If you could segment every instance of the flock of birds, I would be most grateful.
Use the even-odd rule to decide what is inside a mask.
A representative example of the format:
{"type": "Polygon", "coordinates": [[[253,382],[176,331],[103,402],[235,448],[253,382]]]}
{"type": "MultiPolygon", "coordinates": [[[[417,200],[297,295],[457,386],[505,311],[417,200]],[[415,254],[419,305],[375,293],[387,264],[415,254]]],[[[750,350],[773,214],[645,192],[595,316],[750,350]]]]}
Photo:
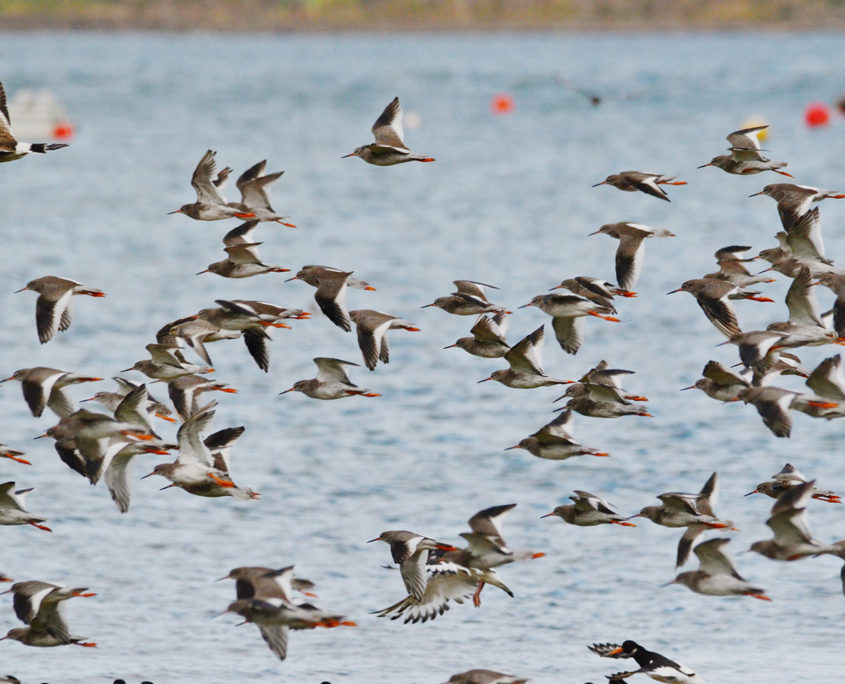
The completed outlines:
{"type": "MultiPolygon", "coordinates": [[[[127,368],[166,384],[171,406],[152,396],[146,384],[116,376],[116,387],[91,396],[106,412],[78,408],[64,388],[102,378],[47,367],[21,368],[0,382],[18,381],[33,417],[50,409],[60,420],[41,437],[51,438],[62,461],[94,485],[103,479],[121,514],[129,511],[136,456],[177,452],[176,460],[155,465],[145,477],[158,475],[194,496],[258,499],[260,494],[233,481],[229,455],[245,427],[229,427],[210,433],[217,403],[201,396],[207,392],[235,393],[235,389],[213,378],[208,344],[241,338],[258,368],[269,371],[272,328],[287,328],[311,317],[306,311],[253,300],[216,300],[215,304],[163,325],[146,348],[150,356],[127,368]],[[179,424],[175,444],[157,434],[156,419],[179,424]]],[[[694,388],[719,401],[752,404],[775,436],[790,437],[793,411],[828,420],[845,416],[845,385],[838,353],[808,372],[794,351],[806,345],[845,344],[845,277],[824,254],[819,211],[811,203],[845,194],[788,183],[775,183],[758,192],[775,200],[782,225],[778,246],[758,253],[776,271],[793,279],[786,298],[790,318],[756,331],[742,330],[732,300],[773,301],[751,287],[771,282],[771,277],[748,272],[750,246],[732,245],[715,251],[718,271],[684,282],[675,291],[692,293],[710,323],[739,351],[739,371],[709,360],[694,388]],[[806,377],[807,393],[780,388],[771,383],[784,374],[806,377]],[[830,313],[820,313],[815,285],[831,289],[836,298],[830,313]]],[[[425,304],[450,314],[476,317],[469,334],[448,346],[485,359],[503,359],[508,365],[477,382],[495,381],[515,390],[561,385],[564,403],[556,418],[513,446],[542,459],[561,460],[581,456],[608,457],[607,452],[578,443],[573,435],[574,413],[593,418],[650,417],[646,397],[621,386],[634,373],[603,361],[575,381],[551,377],[541,368],[545,325],[511,345],[506,338],[510,310],[487,299],[492,285],[458,278],[453,292],[425,304]]],[[[464,548],[407,530],[386,530],[370,541],[387,543],[405,594],[375,615],[409,623],[428,622],[465,601],[480,607],[482,587],[489,584],[513,596],[496,569],[509,563],[543,557],[543,552],[510,548],[502,534],[502,519],[516,503],[482,509],[469,519],[464,548]]],[[[684,531],[677,546],[676,570],[695,555],[700,568],[678,573],[672,582],[709,596],[741,595],[769,601],[764,590],[739,575],[727,550],[728,536],[698,541],[706,531],[733,531],[733,522],[717,517],[718,475],[714,472],[698,493],[667,492],[634,515],[623,515],[600,496],[581,489],[547,515],[572,525],[636,527],[635,517],[684,531]]],[[[214,151],[207,151],[190,179],[198,199],[173,211],[201,221],[236,219],[244,221],[223,237],[226,258],[200,272],[238,279],[290,270],[262,262],[254,233],[262,222],[294,226],[270,205],[269,188],[283,172],[265,174],[265,160],[251,166],[236,181],[241,201],[227,203],[222,193],[232,169],[217,170],[214,151]]],[[[595,231],[618,240],[615,258],[616,283],[589,276],[573,276],[527,303],[551,317],[554,335],[563,352],[575,355],[584,343],[586,319],[617,322],[616,298],[631,299],[643,268],[645,239],[674,235],[633,222],[605,224],[595,231]]],[[[236,580],[236,599],[225,609],[256,625],[273,654],[286,658],[289,631],[356,625],[344,615],[321,608],[314,601],[313,582],[295,576],[293,568],[251,567],[233,568],[223,579],[236,580]]],[[[845,541],[828,544],[811,536],[806,515],[811,500],[841,504],[840,496],[817,485],[789,464],[753,490],[776,499],[767,522],[774,537],[753,543],[750,550],[782,562],[829,554],[845,560],[845,541]]],[[[389,330],[419,331],[402,317],[374,309],[347,309],[347,288],[368,292],[376,289],[346,269],[306,264],[291,278],[315,287],[315,301],[329,322],[350,333],[354,324],[363,363],[371,371],[390,360],[389,330]]],[[[87,590],[27,579],[11,584],[14,612],[25,627],[12,628],[4,637],[30,646],[97,645],[71,633],[62,610],[66,599],[95,596],[87,590]]],[[[42,345],[70,328],[73,295],[105,296],[101,290],[55,275],[43,275],[19,290],[36,292],[36,333],[42,345]]],[[[589,648],[601,657],[634,659],[639,668],[607,676],[617,684],[639,673],[661,682],[703,682],[693,671],[630,640],[619,644],[594,644],[589,648]]],[[[372,125],[375,141],[348,154],[380,166],[435,159],[409,151],[403,140],[402,111],[396,97],[372,125]]],[[[381,396],[352,382],[346,371],[360,364],[338,358],[316,357],[317,375],[283,390],[322,400],[381,396]]],[[[785,164],[764,157],[758,139],[765,125],[730,133],[729,152],[704,165],[743,175],[770,171],[786,176],[785,164]]],[[[25,509],[26,490],[11,481],[0,485],[0,525],[28,525],[50,532],[43,519],[25,509]]],[[[601,184],[670,201],[664,187],[686,183],[660,174],[631,171],[610,175],[601,184]]],[[[64,146],[19,142],[12,137],[4,92],[0,83],[0,162],[64,146]]],[[[522,682],[526,679],[485,669],[455,674],[449,682],[469,684],[522,682]]],[[[0,444],[0,456],[29,465],[22,451],[0,444]]]]}

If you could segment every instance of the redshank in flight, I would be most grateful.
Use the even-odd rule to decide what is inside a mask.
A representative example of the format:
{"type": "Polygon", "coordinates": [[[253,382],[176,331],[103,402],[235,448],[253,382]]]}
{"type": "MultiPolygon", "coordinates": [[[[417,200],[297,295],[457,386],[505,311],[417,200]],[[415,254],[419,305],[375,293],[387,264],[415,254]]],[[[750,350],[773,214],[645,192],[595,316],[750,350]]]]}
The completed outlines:
{"type": "Polygon", "coordinates": [[[454,315],[477,315],[487,313],[511,313],[503,307],[494,304],[487,299],[484,288],[499,289],[495,286],[468,280],[456,280],[452,282],[456,285],[457,291],[448,296],[440,297],[436,299],[430,304],[425,305],[420,308],[436,307],[454,315]]]}
{"type": "Polygon", "coordinates": [[[346,295],[348,287],[369,291],[376,291],[369,283],[352,277],[352,271],[347,272],[336,268],[319,265],[306,265],[294,276],[287,281],[300,280],[316,288],[315,300],[323,313],[336,325],[347,331],[351,331],[351,324],[346,304],[346,295]]]}
{"type": "Polygon", "coordinates": [[[28,524],[46,531],[53,531],[48,527],[41,524],[46,521],[29,513],[24,506],[24,500],[32,488],[15,491],[15,482],[11,481],[0,484],[0,525],[19,525],[28,524]]]}
{"type": "Polygon", "coordinates": [[[731,541],[727,538],[715,538],[697,545],[693,550],[699,561],[700,566],[698,570],[679,573],[670,584],[683,584],[698,594],[717,596],[742,595],[768,601],[771,600],[761,588],[753,586],[741,577],[736,571],[730,558],[723,547],[731,541]]]}
{"type": "Polygon", "coordinates": [[[655,237],[661,238],[674,237],[674,233],[664,229],[657,230],[641,224],[625,222],[606,224],[588,235],[603,233],[620,241],[615,256],[615,267],[618,286],[628,292],[632,291],[638,280],[643,267],[644,251],[644,239],[655,237]]]}
{"type": "Polygon", "coordinates": [[[541,516],[543,518],[557,516],[567,523],[578,526],[593,526],[603,524],[616,524],[621,526],[636,527],[634,523],[627,522],[627,518],[620,515],[601,497],[582,490],[574,490],[574,494],[568,497],[575,503],[557,506],[551,513],[541,516]]]}
{"type": "Polygon", "coordinates": [[[728,173],[739,175],[748,175],[770,170],[785,176],[792,177],[789,173],[779,170],[787,166],[787,162],[774,162],[764,156],[761,151],[758,134],[769,127],[765,125],[743,129],[730,133],[726,138],[730,144],[729,150],[730,154],[716,156],[708,163],[697,167],[702,168],[712,166],[720,168],[728,173]]]}
{"type": "Polygon", "coordinates": [[[75,383],[99,381],[103,378],[87,376],[56,369],[44,367],[35,367],[17,370],[11,377],[0,380],[0,383],[16,380],[21,382],[23,396],[33,416],[40,417],[45,407],[49,407],[60,417],[69,416],[74,410],[74,403],[62,388],[75,383]]]}
{"type": "Polygon", "coordinates": [[[509,365],[508,369],[494,371],[489,377],[479,381],[479,383],[494,380],[508,387],[522,389],[529,389],[560,384],[565,384],[569,382],[550,377],[542,370],[542,350],[544,339],[544,326],[541,326],[514,345],[504,356],[509,365]]]}
{"type": "Polygon", "coordinates": [[[343,366],[358,366],[359,364],[338,359],[322,357],[312,359],[319,369],[316,378],[296,381],[291,388],[280,393],[283,394],[294,391],[299,391],[312,398],[326,400],[339,399],[354,396],[377,397],[381,395],[359,387],[350,381],[343,366]]]}
{"type": "MultiPolygon", "coordinates": [[[[203,155],[192,176],[191,184],[196,192],[197,198],[196,202],[183,205],[178,209],[167,213],[172,214],[181,213],[195,220],[210,221],[231,218],[251,219],[256,217],[255,212],[241,209],[228,205],[220,192],[223,183],[219,174],[216,181],[212,179],[216,172],[215,151],[209,150],[203,155]]],[[[223,177],[223,181],[228,174],[228,167],[223,177]]]]}
{"type": "Polygon", "coordinates": [[[666,201],[670,201],[667,195],[660,185],[686,185],[686,181],[679,181],[672,177],[652,173],[636,171],[624,171],[609,175],[605,180],[592,186],[610,185],[624,191],[632,192],[639,191],[666,201]]]}
{"type": "Polygon", "coordinates": [[[88,647],[96,647],[94,642],[85,642],[85,637],[76,637],[71,635],[63,613],[62,602],[74,597],[89,597],[97,595],[84,588],[69,588],[34,580],[15,583],[9,591],[13,593],[13,605],[16,616],[29,627],[12,629],[2,639],[16,640],[28,646],[49,647],[72,644],[88,647]]]}
{"type": "Polygon", "coordinates": [[[72,295],[81,294],[96,297],[105,297],[104,293],[97,289],[88,287],[72,280],[48,275],[33,280],[15,293],[22,292],[28,290],[37,292],[39,295],[36,301],[36,322],[39,341],[43,344],[51,340],[57,331],[66,331],[71,324],[72,316],[70,302],[72,295]]]}
{"type": "Polygon", "coordinates": [[[358,147],[351,153],[343,156],[343,158],[354,156],[358,157],[371,164],[382,166],[388,166],[411,161],[434,162],[434,158],[413,153],[407,148],[403,140],[402,110],[397,96],[387,106],[372,126],[372,131],[376,142],[358,147]]]}
{"type": "Polygon", "coordinates": [[[501,312],[491,316],[485,315],[480,316],[470,330],[472,336],[459,338],[454,344],[444,347],[444,349],[459,347],[473,355],[485,358],[503,358],[510,348],[505,337],[508,322],[507,314],[501,312]]]}
{"type": "Polygon", "coordinates": [[[553,420],[528,437],[524,438],[516,445],[506,448],[508,450],[520,448],[528,451],[535,456],[546,459],[555,460],[564,460],[575,456],[586,455],[605,457],[610,454],[580,444],[574,439],[572,431],[574,423],[574,417],[570,409],[565,409],[553,420]]]}
{"type": "Polygon", "coordinates": [[[415,332],[421,330],[406,321],[391,315],[372,310],[355,310],[349,312],[350,320],[356,324],[358,343],[363,355],[366,367],[372,371],[376,366],[378,362],[389,363],[389,346],[386,332],[391,329],[401,329],[415,332]]]}

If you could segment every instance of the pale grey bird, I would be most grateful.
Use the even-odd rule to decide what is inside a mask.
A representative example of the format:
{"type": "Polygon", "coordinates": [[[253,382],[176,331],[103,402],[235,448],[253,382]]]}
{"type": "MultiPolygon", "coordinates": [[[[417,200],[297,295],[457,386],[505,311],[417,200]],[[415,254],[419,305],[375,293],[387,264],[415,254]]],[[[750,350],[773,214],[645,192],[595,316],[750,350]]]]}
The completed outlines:
{"type": "Polygon", "coordinates": [[[707,274],[702,277],[727,281],[741,288],[745,288],[756,283],[768,283],[775,282],[775,279],[762,274],[752,275],[743,264],[753,262],[757,257],[743,258],[744,254],[751,250],[751,246],[731,245],[719,249],[714,254],[720,271],[707,274]]]}
{"type": "MultiPolygon", "coordinates": [[[[183,422],[177,434],[179,452],[176,462],[156,465],[152,472],[141,479],[155,475],[163,476],[172,483],[165,488],[175,486],[197,496],[212,497],[233,496],[244,500],[257,499],[260,495],[249,488],[238,487],[232,480],[228,456],[228,447],[234,439],[226,439],[222,448],[216,453],[209,445],[208,440],[201,439],[200,434],[208,428],[213,420],[217,403],[212,402],[183,422]]],[[[223,434],[235,438],[243,431],[236,429],[234,433],[227,432],[223,434]]]]}
{"type": "Polygon", "coordinates": [[[510,314],[504,307],[492,303],[487,298],[484,288],[499,289],[495,286],[469,280],[453,280],[457,291],[448,296],[440,297],[436,299],[430,304],[425,305],[420,308],[436,307],[454,315],[478,315],[486,313],[499,313],[510,314]]]}
{"type": "Polygon", "coordinates": [[[574,503],[557,506],[551,513],[545,514],[541,518],[557,516],[567,523],[578,526],[593,526],[603,524],[613,524],[630,527],[636,527],[634,523],[627,522],[627,518],[620,515],[605,500],[598,496],[582,490],[574,490],[574,494],[569,497],[574,503]]]}
{"type": "Polygon", "coordinates": [[[730,154],[716,156],[708,163],[697,167],[702,168],[712,166],[720,168],[728,173],[739,175],[748,175],[770,170],[785,176],[792,177],[789,173],[779,170],[787,166],[787,162],[774,162],[762,155],[759,141],[758,133],[768,128],[768,124],[734,131],[727,136],[730,154]]]}
{"type": "Polygon", "coordinates": [[[75,383],[100,381],[102,378],[82,375],[52,368],[42,367],[18,369],[13,375],[0,381],[0,383],[15,380],[21,382],[23,396],[33,416],[40,417],[47,406],[62,419],[74,412],[74,404],[63,388],[75,383]]]}
{"type": "Polygon", "coordinates": [[[248,214],[254,214],[254,221],[273,221],[289,227],[296,228],[294,224],[285,222],[286,216],[277,214],[270,204],[269,193],[269,186],[276,181],[283,175],[284,171],[263,175],[266,165],[266,160],[262,160],[250,167],[239,176],[235,184],[241,195],[241,202],[228,202],[228,206],[248,214]]]}
{"type": "Polygon", "coordinates": [[[751,386],[750,382],[741,376],[735,373],[717,361],[711,360],[705,366],[702,372],[703,377],[690,386],[682,388],[682,390],[699,389],[711,398],[726,402],[740,401],[738,395],[740,391],[751,386]]]}
{"type": "Polygon", "coordinates": [[[372,131],[376,142],[358,147],[351,153],[343,156],[343,158],[356,156],[371,164],[382,166],[388,166],[411,161],[428,162],[434,162],[434,158],[413,153],[408,149],[403,141],[402,110],[397,96],[387,106],[372,126],[372,131]]]}
{"type": "Polygon", "coordinates": [[[680,287],[667,293],[687,292],[695,297],[698,304],[709,321],[721,332],[729,338],[742,332],[738,324],[735,312],[728,300],[733,299],[749,299],[762,302],[774,302],[771,298],[758,296],[759,292],[747,291],[727,281],[708,278],[686,280],[680,287]]]}
{"type": "Polygon", "coordinates": [[[668,527],[687,527],[686,531],[679,542],[676,559],[676,567],[683,565],[687,560],[693,544],[700,534],[707,529],[733,529],[731,521],[720,520],[714,512],[719,490],[718,475],[714,471],[698,493],[667,492],[656,497],[662,501],[661,506],[649,506],[642,508],[638,514],[632,517],[645,517],[660,525],[668,527]]]}
{"type": "Polygon", "coordinates": [[[593,448],[579,444],[573,437],[572,429],[574,424],[574,417],[570,409],[563,409],[556,418],[528,437],[523,439],[517,444],[506,449],[509,450],[518,448],[527,450],[533,455],[541,458],[553,460],[564,460],[575,456],[588,455],[603,457],[610,456],[607,452],[599,451],[593,448]]]}
{"type": "Polygon", "coordinates": [[[179,209],[167,213],[170,214],[181,213],[195,220],[210,221],[231,218],[252,219],[256,218],[255,212],[247,211],[228,205],[220,192],[227,176],[232,171],[228,167],[222,171],[213,179],[216,172],[215,151],[207,150],[197,165],[192,175],[191,184],[195,191],[197,196],[196,202],[182,205],[179,209]]]}
{"type": "Polygon", "coordinates": [[[89,287],[72,280],[48,275],[30,281],[26,286],[14,292],[33,291],[39,295],[36,301],[36,324],[39,341],[44,344],[51,340],[57,332],[66,330],[70,327],[72,319],[71,296],[80,294],[100,298],[106,295],[100,290],[89,287]]]}
{"type": "Polygon", "coordinates": [[[452,675],[445,684],[524,684],[530,680],[516,676],[485,669],[473,669],[465,672],[452,675]]]}
{"type": "Polygon", "coordinates": [[[41,524],[46,520],[39,517],[34,516],[25,509],[24,499],[34,488],[15,490],[15,481],[11,481],[0,484],[0,525],[20,525],[27,524],[51,533],[51,528],[41,524]]]}
{"type": "Polygon", "coordinates": [[[605,224],[589,235],[602,233],[619,240],[619,245],[616,252],[615,259],[616,274],[618,286],[628,292],[632,291],[638,280],[642,271],[644,256],[644,239],[655,237],[659,238],[674,237],[674,233],[664,229],[656,230],[641,224],[629,222],[621,222],[612,224],[605,224]]]}
{"type": "MultiPolygon", "coordinates": [[[[804,484],[810,480],[792,465],[788,463],[779,472],[773,475],[771,480],[759,483],[754,490],[744,495],[749,496],[756,493],[762,493],[769,497],[777,499],[788,490],[804,484]]],[[[820,489],[814,486],[811,492],[811,498],[832,503],[841,503],[841,496],[832,491],[820,489]]]]}
{"type": "Polygon", "coordinates": [[[306,265],[294,276],[286,281],[299,280],[317,288],[314,297],[321,310],[329,319],[333,323],[346,331],[351,331],[351,324],[346,304],[347,287],[368,291],[375,291],[375,288],[365,281],[352,277],[353,271],[344,271],[331,267],[319,265],[306,265]]]}
{"type": "Polygon", "coordinates": [[[513,346],[504,356],[505,360],[509,363],[509,368],[495,371],[488,377],[478,383],[494,380],[508,387],[523,389],[528,389],[559,384],[567,384],[567,381],[555,379],[547,375],[542,368],[542,351],[544,336],[544,326],[541,326],[513,346]]]}
{"type": "Polygon", "coordinates": [[[752,197],[762,195],[769,196],[777,202],[777,208],[783,227],[789,233],[797,221],[809,212],[812,202],[819,202],[828,198],[845,198],[845,194],[830,190],[824,190],[814,187],[789,183],[768,184],[761,191],[748,196],[752,197]]]}
{"type": "Polygon", "coordinates": [[[575,354],[580,348],[583,342],[583,335],[580,319],[586,316],[591,316],[613,322],[619,322],[619,319],[607,314],[615,310],[612,306],[608,307],[574,294],[553,294],[536,295],[528,304],[523,305],[518,308],[536,307],[553,318],[552,325],[557,339],[562,349],[568,353],[575,354]]]}
{"type": "Polygon", "coordinates": [[[693,550],[699,560],[699,570],[679,573],[670,584],[682,584],[699,594],[718,596],[741,595],[763,600],[771,601],[761,588],[751,585],[738,574],[723,547],[731,541],[727,538],[715,538],[697,545],[693,550]]]}
{"type": "MultiPolygon", "coordinates": [[[[521,549],[515,550],[508,547],[502,535],[502,524],[504,516],[515,508],[516,504],[493,506],[482,510],[473,515],[467,522],[472,532],[460,534],[469,543],[466,548],[452,551],[434,552],[435,556],[446,562],[453,562],[467,568],[485,571],[517,561],[544,558],[545,553],[521,549]]],[[[481,604],[480,595],[486,582],[482,579],[478,584],[475,592],[472,597],[473,603],[477,608],[481,604]]]]}
{"type": "Polygon", "coordinates": [[[845,559],[845,540],[831,544],[825,544],[813,538],[809,530],[806,506],[813,493],[815,479],[795,486],[783,492],[772,507],[771,516],[765,523],[774,531],[774,538],[754,542],[749,549],[774,560],[790,561],[808,557],[829,554],[845,559]]]}
{"type": "Polygon", "coordinates": [[[569,384],[564,394],[554,401],[568,397],[565,407],[583,415],[601,418],[615,418],[627,415],[634,415],[646,417],[651,417],[646,405],[637,401],[646,401],[645,397],[626,394],[616,386],[597,383],[579,382],[569,384]]]}
{"type": "Polygon", "coordinates": [[[297,381],[291,388],[280,393],[283,394],[294,391],[301,392],[314,399],[331,400],[354,396],[377,397],[381,395],[359,387],[350,381],[343,366],[358,366],[359,364],[338,359],[323,357],[317,357],[313,359],[318,368],[318,373],[315,378],[297,381]]]}
{"type": "Polygon", "coordinates": [[[616,174],[611,174],[603,181],[592,186],[610,185],[624,191],[631,192],[639,191],[666,201],[670,201],[667,195],[660,185],[686,185],[686,181],[678,181],[673,177],[669,177],[659,174],[637,171],[622,171],[616,174]]]}
{"type": "Polygon", "coordinates": [[[444,347],[444,349],[457,347],[463,349],[469,353],[484,358],[499,358],[504,357],[511,347],[507,343],[505,335],[508,323],[507,313],[501,312],[491,316],[485,315],[480,316],[470,330],[472,336],[459,338],[454,344],[444,347]]]}
{"type": "Polygon", "coordinates": [[[386,332],[391,329],[402,329],[408,331],[419,331],[420,329],[397,317],[373,310],[355,310],[349,312],[350,319],[356,326],[358,343],[368,370],[374,370],[378,362],[389,363],[389,346],[386,332]]]}
{"type": "Polygon", "coordinates": [[[16,628],[9,631],[3,639],[17,640],[26,645],[38,647],[49,647],[72,644],[88,647],[96,647],[94,642],[84,642],[85,637],[76,637],[71,635],[63,613],[63,602],[74,597],[91,597],[97,595],[84,588],[71,588],[34,580],[15,583],[6,593],[13,592],[13,607],[18,618],[28,626],[24,628],[16,628]]]}

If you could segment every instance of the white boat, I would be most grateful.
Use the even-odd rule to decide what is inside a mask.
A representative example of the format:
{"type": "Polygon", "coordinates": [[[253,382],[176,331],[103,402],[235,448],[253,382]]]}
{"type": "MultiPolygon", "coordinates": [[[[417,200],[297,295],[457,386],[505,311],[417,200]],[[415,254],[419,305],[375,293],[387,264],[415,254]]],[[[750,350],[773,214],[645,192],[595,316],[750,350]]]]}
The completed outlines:
{"type": "Polygon", "coordinates": [[[23,140],[39,140],[44,139],[65,140],[71,138],[74,133],[74,127],[65,109],[54,94],[48,90],[35,91],[27,89],[22,89],[17,91],[7,104],[12,125],[12,131],[16,138],[23,140]]]}

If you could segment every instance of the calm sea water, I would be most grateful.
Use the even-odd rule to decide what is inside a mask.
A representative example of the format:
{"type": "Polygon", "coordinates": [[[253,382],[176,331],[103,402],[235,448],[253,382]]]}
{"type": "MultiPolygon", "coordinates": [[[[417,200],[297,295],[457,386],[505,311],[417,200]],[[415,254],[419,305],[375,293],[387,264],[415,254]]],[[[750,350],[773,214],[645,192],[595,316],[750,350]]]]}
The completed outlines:
{"type": "MultiPolygon", "coordinates": [[[[50,414],[33,420],[14,382],[0,386],[0,441],[25,450],[35,466],[0,463],[3,478],[34,489],[28,508],[48,519],[53,535],[27,527],[3,527],[0,569],[13,577],[87,586],[99,596],[66,605],[71,629],[98,642],[99,648],[32,649],[7,640],[0,645],[0,667],[27,682],[106,682],[117,676],[165,682],[443,682],[454,672],[485,666],[547,683],[598,681],[623,663],[598,659],[584,648],[589,642],[634,639],[695,669],[710,682],[836,680],[845,607],[836,559],[824,558],[780,565],[751,553],[737,557],[738,571],[771,594],[772,602],[698,596],[681,587],[659,588],[672,578],[677,533],[645,522],[633,529],[578,528],[541,518],[576,488],[598,493],[631,515],[663,491],[697,491],[714,469],[723,479],[718,513],[734,521],[733,553],[768,535],[769,498],[741,496],[789,461],[828,487],[844,491],[843,424],[797,416],[791,440],[775,440],[751,407],[718,404],[697,392],[679,393],[711,358],[732,364],[737,358],[687,294],[664,296],[683,281],[712,270],[712,252],[728,243],[770,247],[779,224],[773,201],[748,195],[782,179],[772,174],[743,178],[697,167],[725,149],[724,136],[754,115],[771,123],[770,157],[786,160],[801,183],[833,188],[845,185],[842,120],[808,131],[801,113],[810,100],[832,101],[845,88],[841,36],[543,35],[283,36],[34,33],[1,35],[0,76],[10,94],[21,87],[50,87],[67,106],[78,128],[70,148],[0,168],[4,248],[0,254],[0,377],[37,364],[108,377],[138,361],[160,325],[224,298],[253,298],[314,310],[313,289],[275,274],[237,282],[195,273],[222,257],[220,238],[232,224],[195,222],[165,213],[193,199],[188,179],[208,147],[237,173],[261,158],[286,173],[273,189],[274,202],[299,228],[259,227],[264,260],[294,268],[315,262],[353,270],[378,290],[349,293],[350,308],[373,308],[403,316],[423,331],[391,333],[392,362],[372,372],[353,368],[352,380],[384,395],[379,399],[317,402],[298,394],[276,395],[314,372],[314,355],[361,360],[355,340],[319,314],[274,335],[270,373],[259,372],[239,341],[211,346],[218,378],[241,390],[222,397],[214,427],[247,426],[233,454],[235,480],[262,493],[261,502],[193,498],[155,478],[135,482],[131,512],[120,515],[103,485],[93,488],[60,463],[47,440],[31,441],[56,421],[50,414]],[[543,365],[554,377],[575,378],[601,359],[637,372],[625,385],[650,397],[654,418],[576,419],[576,438],[613,456],[546,462],[521,451],[503,451],[551,419],[556,389],[521,391],[478,381],[503,364],[442,348],[466,333],[473,320],[421,308],[463,277],[499,285],[495,300],[514,308],[573,274],[613,278],[614,240],[588,233],[616,221],[635,221],[676,232],[674,239],[649,241],[638,298],[619,304],[623,324],[587,320],[585,347],[575,356],[564,355],[549,332],[543,365]],[[504,529],[511,546],[546,551],[545,558],[500,569],[515,598],[488,587],[481,609],[459,605],[429,625],[405,625],[368,615],[405,595],[385,545],[363,543],[387,529],[409,529],[457,543],[470,515],[485,506],[518,502],[504,529]],[[291,565],[317,583],[322,605],[355,618],[359,628],[294,633],[286,662],[276,661],[253,626],[234,628],[236,616],[215,617],[235,595],[231,584],[213,582],[235,565],[291,565]],[[421,123],[405,132],[408,145],[438,162],[383,169],[340,157],[370,140],[370,124],[395,94],[421,123]],[[45,346],[36,344],[33,295],[11,292],[49,272],[106,290],[106,299],[76,298],[74,326],[45,346]],[[670,189],[672,203],[592,185],[612,172],[634,168],[677,175],[690,185],[670,189]],[[492,116],[489,101],[498,92],[510,92],[517,106],[510,116],[492,116]],[[566,78],[603,96],[599,108],[565,86],[566,78]]],[[[767,288],[776,304],[737,303],[741,327],[754,330],[786,316],[784,278],[767,288]]],[[[821,207],[829,256],[845,255],[845,206],[830,200],[821,207]]],[[[845,536],[843,507],[812,503],[812,531],[826,542],[845,536]]],[[[549,319],[532,308],[510,317],[513,342],[549,319]]],[[[17,625],[8,597],[0,602],[0,632],[17,625]]],[[[836,350],[817,348],[800,352],[809,367],[836,350]]],[[[82,400],[93,388],[77,385],[71,394],[82,400]]],[[[139,463],[139,476],[158,461],[139,463]]]]}

